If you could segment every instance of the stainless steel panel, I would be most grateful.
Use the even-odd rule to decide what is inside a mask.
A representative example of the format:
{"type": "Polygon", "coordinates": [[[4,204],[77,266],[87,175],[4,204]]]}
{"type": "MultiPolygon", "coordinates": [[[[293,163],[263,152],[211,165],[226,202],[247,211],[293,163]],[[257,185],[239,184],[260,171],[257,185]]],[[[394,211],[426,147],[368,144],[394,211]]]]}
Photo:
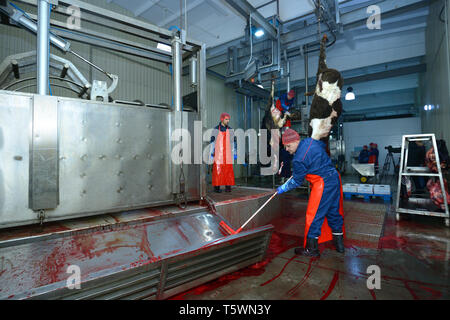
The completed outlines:
{"type": "Polygon", "coordinates": [[[32,120],[31,110],[32,108],[32,96],[12,95],[0,94],[0,228],[5,226],[10,223],[14,224],[26,219],[34,218],[37,216],[28,208],[29,202],[28,192],[29,188],[29,141],[31,133],[31,129],[30,124],[32,120]]]}
{"type": "MultiPolygon", "coordinates": [[[[172,194],[178,194],[183,190],[180,190],[180,183],[181,165],[176,162],[171,162],[171,178],[172,194]]],[[[183,115],[181,111],[173,111],[170,118],[171,120],[171,126],[172,128],[171,132],[179,132],[180,129],[182,129],[183,119],[183,115]]],[[[171,150],[176,151],[180,145],[184,147],[184,143],[181,139],[177,141],[171,141],[171,150]]],[[[175,154],[178,152],[174,152],[173,156],[173,160],[174,159],[180,160],[176,157],[184,157],[180,154],[175,154]]],[[[178,135],[170,138],[177,138],[180,136],[178,135]]],[[[186,127],[183,128],[186,129],[186,127]]]]}
{"type": "MultiPolygon", "coordinates": [[[[45,221],[59,220],[103,213],[174,203],[172,191],[170,148],[171,112],[160,109],[137,106],[130,106],[58,97],[59,150],[59,205],[54,209],[45,211],[45,221]]],[[[33,108],[30,102],[34,96],[29,94],[0,91],[0,228],[35,223],[39,222],[35,213],[27,207],[28,203],[27,196],[29,187],[28,176],[28,157],[31,116],[33,108]]],[[[199,200],[199,165],[184,165],[188,200],[199,200]]],[[[184,112],[184,127],[192,127],[197,114],[184,112]]]]}
{"type": "Polygon", "coordinates": [[[198,113],[188,112],[184,112],[183,127],[187,128],[190,134],[191,141],[190,144],[191,148],[190,161],[191,165],[185,165],[183,168],[185,174],[186,180],[186,185],[185,190],[187,199],[201,199],[200,187],[200,176],[201,164],[196,164],[195,153],[195,144],[194,137],[195,139],[194,126],[194,122],[199,121],[199,117],[198,113]]]}
{"type": "Polygon", "coordinates": [[[78,211],[86,212],[117,208],[142,206],[158,201],[167,201],[172,199],[169,188],[169,147],[168,112],[163,110],[156,110],[140,107],[113,106],[94,102],[76,102],[72,100],[60,100],[61,114],[61,181],[71,183],[62,183],[61,190],[61,202],[78,211]]]}
{"type": "Polygon", "coordinates": [[[233,235],[225,234],[219,225],[221,218],[207,212],[199,212],[187,215],[160,219],[132,225],[117,225],[112,228],[99,229],[95,228],[54,238],[29,239],[26,243],[18,244],[10,243],[0,246],[0,254],[3,264],[3,270],[0,279],[0,299],[54,298],[85,299],[131,299],[148,297],[156,294],[159,286],[157,298],[164,298],[174,293],[174,288],[183,285],[179,290],[192,286],[195,281],[205,282],[204,276],[223,274],[224,269],[237,265],[244,266],[260,260],[264,257],[273,227],[267,226],[233,235]],[[67,281],[71,274],[67,272],[69,266],[78,266],[82,282],[80,290],[71,290],[66,287],[67,281]]]}
{"type": "Polygon", "coordinates": [[[58,104],[57,97],[38,95],[34,95],[33,100],[32,117],[32,131],[30,147],[30,166],[29,199],[29,207],[33,210],[56,208],[59,202],[58,183],[58,104]]]}

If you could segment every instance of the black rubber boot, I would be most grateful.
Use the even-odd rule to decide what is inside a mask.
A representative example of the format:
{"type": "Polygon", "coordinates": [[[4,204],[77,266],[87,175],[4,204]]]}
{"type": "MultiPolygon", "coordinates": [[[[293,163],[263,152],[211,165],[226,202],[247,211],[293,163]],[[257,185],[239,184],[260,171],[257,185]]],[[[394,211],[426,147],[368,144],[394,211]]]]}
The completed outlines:
{"type": "Polygon", "coordinates": [[[344,253],[345,251],[344,245],[343,242],[343,234],[334,234],[333,232],[333,242],[336,249],[339,253],[344,253]]]}
{"type": "Polygon", "coordinates": [[[222,191],[220,188],[220,186],[214,186],[214,192],[219,193],[223,192],[222,191]]]}
{"type": "Polygon", "coordinates": [[[318,239],[312,238],[307,238],[306,247],[307,248],[295,248],[294,252],[298,255],[302,255],[312,257],[320,257],[320,252],[318,248],[318,239]]]}
{"type": "Polygon", "coordinates": [[[225,192],[231,192],[231,186],[225,186],[225,192]]]}

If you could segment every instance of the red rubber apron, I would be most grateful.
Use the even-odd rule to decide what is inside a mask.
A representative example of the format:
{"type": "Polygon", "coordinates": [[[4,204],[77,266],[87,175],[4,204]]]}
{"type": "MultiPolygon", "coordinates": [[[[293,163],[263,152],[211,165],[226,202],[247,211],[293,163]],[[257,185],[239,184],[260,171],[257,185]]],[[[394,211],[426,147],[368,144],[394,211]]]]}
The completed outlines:
{"type": "Polygon", "coordinates": [[[229,130],[228,129],[224,132],[219,130],[219,132],[216,138],[215,149],[215,153],[212,174],[212,186],[230,186],[235,185],[232,156],[232,152],[231,147],[229,130]]]}
{"type": "MultiPolygon", "coordinates": [[[[312,186],[310,196],[308,203],[306,214],[305,228],[304,241],[304,247],[306,247],[307,234],[312,223],[318,210],[322,196],[324,188],[324,182],[321,176],[308,174],[305,178],[310,182],[312,186]]],[[[321,235],[319,236],[318,243],[321,243],[332,240],[332,231],[328,224],[326,216],[322,225],[321,231],[321,235]]],[[[339,212],[344,219],[343,202],[343,196],[341,178],[339,174],[340,184],[340,197],[339,212]]],[[[342,230],[345,238],[345,229],[343,224],[342,230]]]]}

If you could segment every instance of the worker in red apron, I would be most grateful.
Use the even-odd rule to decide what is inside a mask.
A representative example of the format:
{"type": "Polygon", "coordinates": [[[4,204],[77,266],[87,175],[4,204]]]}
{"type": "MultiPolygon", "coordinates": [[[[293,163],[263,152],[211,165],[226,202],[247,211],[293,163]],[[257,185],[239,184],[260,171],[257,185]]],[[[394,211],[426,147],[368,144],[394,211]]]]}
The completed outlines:
{"type": "Polygon", "coordinates": [[[219,125],[214,128],[211,138],[211,156],[214,160],[212,174],[212,183],[215,192],[220,193],[221,191],[220,186],[225,186],[225,192],[231,192],[231,186],[235,184],[233,165],[233,158],[237,159],[236,144],[236,139],[234,135],[234,130],[228,126],[230,119],[230,115],[227,113],[221,113],[219,125]]]}
{"type": "Polygon", "coordinates": [[[336,250],[341,253],[344,253],[344,249],[343,240],[344,236],[343,213],[343,199],[341,181],[339,173],[337,172],[325,150],[325,142],[311,138],[303,139],[300,143],[300,138],[297,132],[291,129],[287,129],[282,137],[282,142],[288,152],[294,155],[292,160],[293,174],[292,178],[276,190],[280,194],[300,186],[305,178],[312,184],[312,188],[307,208],[306,217],[304,242],[302,248],[296,248],[294,253],[314,257],[320,257],[320,252],[318,248],[318,244],[326,241],[333,240],[336,250]]]}

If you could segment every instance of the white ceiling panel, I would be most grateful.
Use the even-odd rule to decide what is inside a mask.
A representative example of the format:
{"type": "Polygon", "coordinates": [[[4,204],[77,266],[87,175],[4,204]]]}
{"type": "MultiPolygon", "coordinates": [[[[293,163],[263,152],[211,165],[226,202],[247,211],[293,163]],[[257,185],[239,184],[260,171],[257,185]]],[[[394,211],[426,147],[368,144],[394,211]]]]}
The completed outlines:
{"type": "Polygon", "coordinates": [[[308,0],[294,1],[296,0],[280,0],[279,5],[280,15],[280,19],[283,21],[291,20],[291,19],[311,13],[314,9],[314,5],[312,1],[308,0]]]}
{"type": "Polygon", "coordinates": [[[266,18],[276,15],[277,11],[276,1],[268,5],[263,7],[259,9],[258,10],[259,13],[266,18]]]}

